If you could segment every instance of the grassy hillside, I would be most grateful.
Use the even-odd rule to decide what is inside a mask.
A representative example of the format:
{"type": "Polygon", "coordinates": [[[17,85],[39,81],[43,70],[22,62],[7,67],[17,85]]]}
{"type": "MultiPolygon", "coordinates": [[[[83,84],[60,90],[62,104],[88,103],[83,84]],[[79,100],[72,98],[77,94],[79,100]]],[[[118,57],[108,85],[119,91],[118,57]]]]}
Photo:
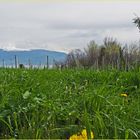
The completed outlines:
{"type": "Polygon", "coordinates": [[[65,70],[61,71],[55,70],[39,70],[5,69],[0,69],[0,138],[61,138],[65,139],[70,137],[71,135],[79,133],[84,129],[86,129],[89,135],[90,130],[94,133],[94,138],[102,139],[116,138],[122,139],[126,138],[140,138],[140,72],[130,71],[132,72],[108,71],[78,70],[65,70]]]}

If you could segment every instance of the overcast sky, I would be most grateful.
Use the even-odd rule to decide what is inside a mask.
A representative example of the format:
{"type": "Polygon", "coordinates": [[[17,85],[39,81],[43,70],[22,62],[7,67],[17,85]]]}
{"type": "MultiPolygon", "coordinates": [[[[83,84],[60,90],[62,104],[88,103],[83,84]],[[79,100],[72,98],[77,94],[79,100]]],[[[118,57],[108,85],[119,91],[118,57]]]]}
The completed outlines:
{"type": "Polygon", "coordinates": [[[83,2],[79,0],[78,2],[69,2],[71,1],[63,2],[16,2],[0,2],[0,48],[9,50],[13,50],[17,49],[19,50],[34,49],[44,49],[60,51],[69,52],[70,50],[79,48],[81,49],[86,47],[90,40],[94,40],[101,45],[105,37],[112,37],[116,38],[119,42],[124,43],[130,43],[139,40],[140,34],[138,30],[132,22],[132,19],[135,18],[134,12],[140,17],[140,2],[134,1],[118,2],[108,1],[104,2],[90,1],[86,0],[83,2]]]}

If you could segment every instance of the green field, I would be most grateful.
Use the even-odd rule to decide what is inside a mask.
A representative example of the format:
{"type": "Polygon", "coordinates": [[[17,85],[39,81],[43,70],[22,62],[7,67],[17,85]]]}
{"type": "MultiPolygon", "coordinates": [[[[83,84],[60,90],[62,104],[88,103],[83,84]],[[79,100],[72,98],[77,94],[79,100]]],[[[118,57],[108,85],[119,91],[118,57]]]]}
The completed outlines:
{"type": "Polygon", "coordinates": [[[72,135],[77,133],[86,128],[88,135],[90,131],[92,131],[95,139],[104,139],[115,138],[117,139],[140,138],[140,72],[132,71],[129,72],[112,70],[110,71],[78,70],[41,70],[33,69],[35,70],[15,69],[0,69],[0,138],[34,138],[38,139],[43,138],[49,139],[53,138],[64,139],[68,138],[72,135]]]}

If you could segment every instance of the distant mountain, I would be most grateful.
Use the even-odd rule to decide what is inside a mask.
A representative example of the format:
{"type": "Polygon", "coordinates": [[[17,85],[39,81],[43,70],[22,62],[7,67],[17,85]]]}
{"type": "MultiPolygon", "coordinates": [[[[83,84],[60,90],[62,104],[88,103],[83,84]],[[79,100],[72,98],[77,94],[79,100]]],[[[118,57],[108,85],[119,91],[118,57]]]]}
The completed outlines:
{"type": "Polygon", "coordinates": [[[4,61],[4,64],[10,66],[14,66],[15,61],[15,57],[16,55],[19,64],[29,65],[30,62],[31,64],[36,66],[41,65],[46,65],[47,60],[46,62],[47,57],[48,55],[49,65],[53,65],[53,60],[60,61],[64,61],[67,55],[67,54],[62,52],[50,51],[41,49],[26,51],[6,51],[2,49],[0,49],[0,66],[2,66],[4,61]]]}

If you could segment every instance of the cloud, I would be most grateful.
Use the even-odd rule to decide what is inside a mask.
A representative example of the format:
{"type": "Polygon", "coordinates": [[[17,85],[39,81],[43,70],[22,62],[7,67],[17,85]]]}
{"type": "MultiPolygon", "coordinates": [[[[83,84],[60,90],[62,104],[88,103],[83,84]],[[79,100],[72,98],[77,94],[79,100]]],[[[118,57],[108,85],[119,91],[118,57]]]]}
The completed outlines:
{"type": "MultiPolygon", "coordinates": [[[[134,17],[134,13],[140,13],[139,3],[137,2],[130,3],[126,2],[112,3],[114,2],[101,3],[95,2],[90,1],[82,3],[78,2],[57,3],[53,2],[45,3],[32,3],[16,2],[10,3],[8,2],[0,4],[0,20],[1,18],[0,27],[0,42],[7,44],[15,44],[16,48],[11,47],[12,50],[17,48],[26,49],[30,48],[31,49],[43,48],[44,49],[64,51],[70,51],[71,49],[82,48],[86,47],[86,46],[90,40],[94,40],[98,42],[98,43],[102,43],[103,38],[107,36],[111,36],[118,39],[121,43],[127,42],[129,43],[139,39],[139,33],[132,21],[134,17]]],[[[0,45],[1,48],[7,48],[4,44],[4,46],[0,45]]]]}
{"type": "Polygon", "coordinates": [[[21,47],[19,49],[16,44],[12,42],[13,43],[0,43],[1,48],[0,49],[3,49],[7,51],[15,51],[13,50],[23,51],[27,50],[27,51],[31,49],[27,48],[22,47],[24,48],[21,47]]]}

